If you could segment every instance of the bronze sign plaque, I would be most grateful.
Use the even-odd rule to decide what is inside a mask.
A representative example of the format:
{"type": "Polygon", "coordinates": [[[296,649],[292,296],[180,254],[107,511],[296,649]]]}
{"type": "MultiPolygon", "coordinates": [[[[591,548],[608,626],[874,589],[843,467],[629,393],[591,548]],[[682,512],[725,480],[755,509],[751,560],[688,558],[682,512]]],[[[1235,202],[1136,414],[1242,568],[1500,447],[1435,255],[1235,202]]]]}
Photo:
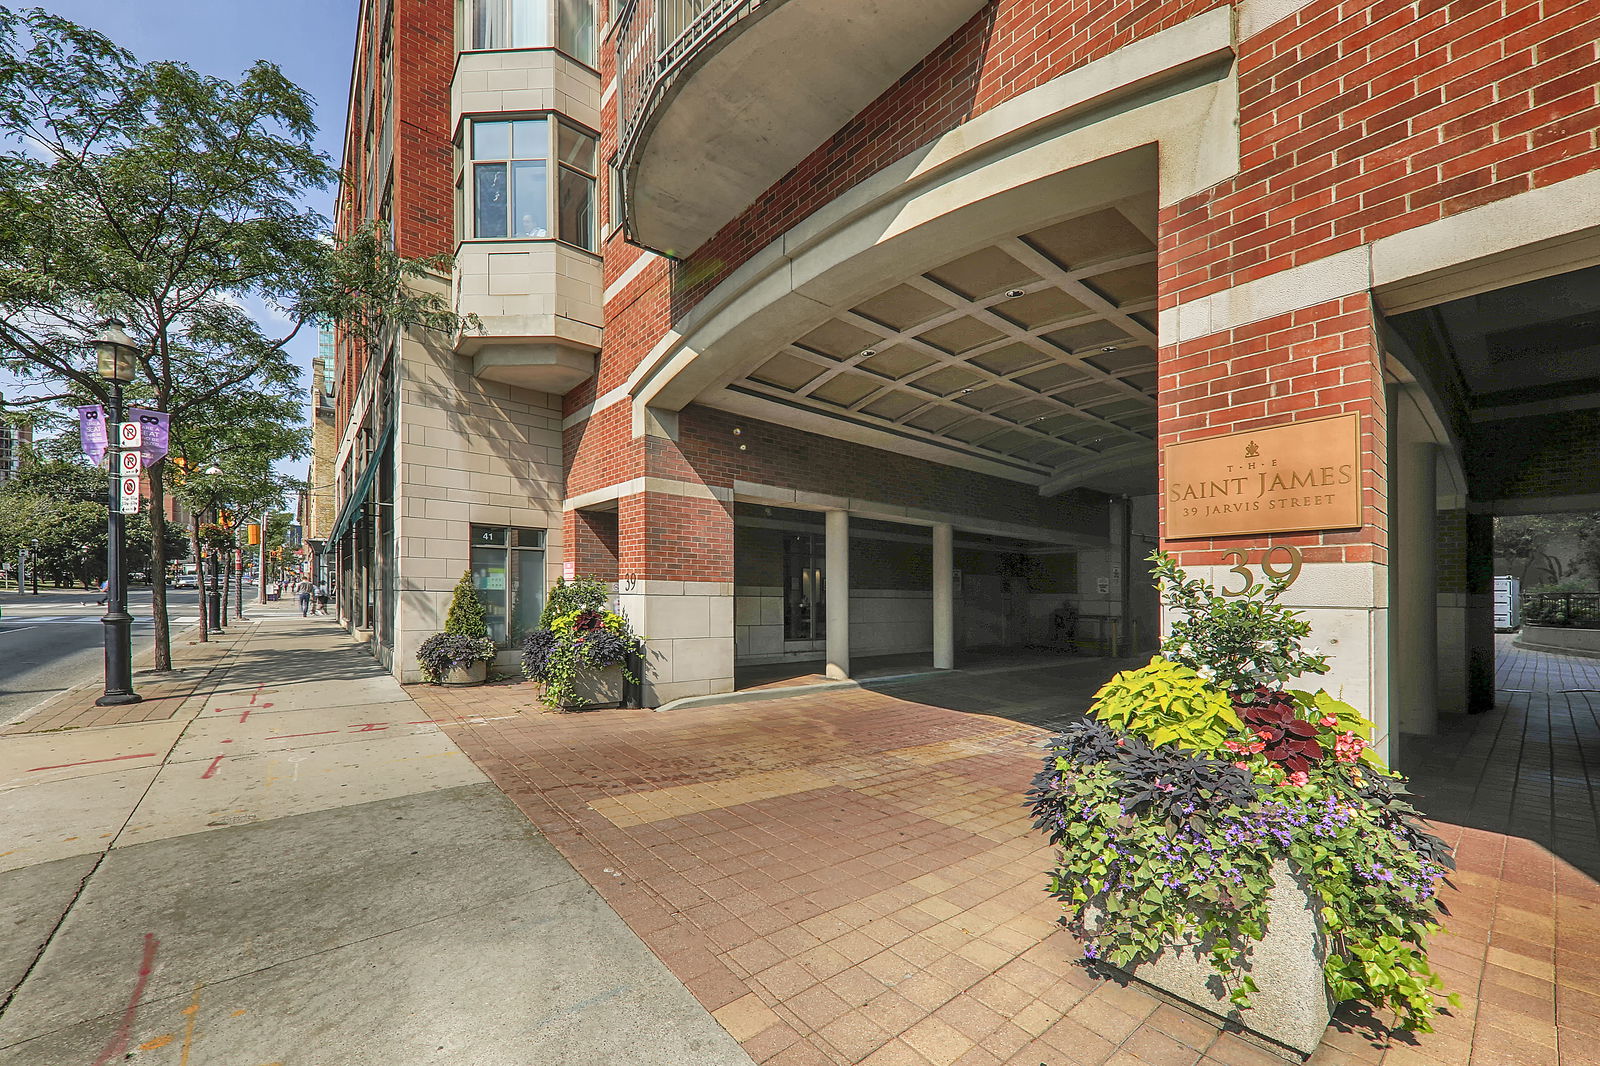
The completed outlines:
{"type": "Polygon", "coordinates": [[[1171,445],[1164,450],[1165,537],[1175,539],[1357,528],[1361,526],[1360,414],[1352,413],[1171,445]]]}

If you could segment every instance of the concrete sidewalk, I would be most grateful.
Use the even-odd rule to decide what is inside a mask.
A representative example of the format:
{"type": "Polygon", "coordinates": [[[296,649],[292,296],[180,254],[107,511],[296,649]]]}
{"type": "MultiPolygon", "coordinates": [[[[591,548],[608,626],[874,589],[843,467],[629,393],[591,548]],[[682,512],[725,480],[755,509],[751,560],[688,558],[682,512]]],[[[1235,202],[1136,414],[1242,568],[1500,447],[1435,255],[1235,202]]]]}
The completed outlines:
{"type": "Polygon", "coordinates": [[[412,1064],[699,1064],[749,1066],[752,1061],[565,860],[388,675],[331,624],[273,604],[208,651],[204,680],[164,719],[71,728],[92,718],[86,708],[56,707],[62,726],[0,737],[0,1066],[100,1066],[132,1059],[155,1066],[408,1066],[412,1064]]]}

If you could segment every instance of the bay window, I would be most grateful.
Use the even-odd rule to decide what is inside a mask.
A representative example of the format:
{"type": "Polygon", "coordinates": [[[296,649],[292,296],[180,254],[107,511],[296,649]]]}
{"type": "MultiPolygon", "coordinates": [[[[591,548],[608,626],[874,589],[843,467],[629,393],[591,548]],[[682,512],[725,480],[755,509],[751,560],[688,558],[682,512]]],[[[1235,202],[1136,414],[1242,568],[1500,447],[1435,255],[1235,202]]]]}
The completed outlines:
{"type": "Polygon", "coordinates": [[[508,120],[473,120],[468,127],[472,238],[556,239],[592,251],[596,246],[594,211],[596,142],[593,136],[550,115],[508,120]]]}
{"type": "Polygon", "coordinates": [[[596,41],[594,0],[466,0],[467,12],[463,45],[467,50],[492,50],[554,47],[589,66],[594,66],[596,41]]]}

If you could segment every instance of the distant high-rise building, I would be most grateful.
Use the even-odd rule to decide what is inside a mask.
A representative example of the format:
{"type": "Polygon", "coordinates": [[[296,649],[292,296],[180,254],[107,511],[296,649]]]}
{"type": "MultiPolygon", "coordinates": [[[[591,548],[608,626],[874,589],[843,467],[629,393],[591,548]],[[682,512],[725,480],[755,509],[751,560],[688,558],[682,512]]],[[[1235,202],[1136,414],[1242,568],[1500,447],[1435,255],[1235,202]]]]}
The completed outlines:
{"type": "Polygon", "coordinates": [[[26,450],[33,440],[31,426],[21,423],[7,423],[0,420],[0,483],[7,481],[16,475],[20,467],[26,450]]]}

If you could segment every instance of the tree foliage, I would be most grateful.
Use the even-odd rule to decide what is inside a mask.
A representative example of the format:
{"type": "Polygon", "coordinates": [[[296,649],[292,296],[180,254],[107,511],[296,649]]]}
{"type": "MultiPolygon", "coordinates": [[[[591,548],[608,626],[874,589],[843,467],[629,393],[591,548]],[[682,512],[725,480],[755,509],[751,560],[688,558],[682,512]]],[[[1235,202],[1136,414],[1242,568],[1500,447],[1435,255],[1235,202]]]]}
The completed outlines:
{"type": "MultiPolygon", "coordinates": [[[[137,380],[125,389],[130,401],[170,412],[181,450],[192,461],[235,467],[217,441],[244,426],[267,432],[265,461],[305,454],[298,375],[284,348],[316,319],[333,321],[358,340],[377,345],[398,330],[416,328],[453,332],[461,325],[433,282],[445,259],[406,259],[394,254],[382,225],[375,222],[333,239],[327,219],[304,205],[307,193],[335,184],[338,174],[314,145],[313,101],[272,63],[259,60],[236,80],[207,76],[179,62],[142,63],[101,35],[37,8],[19,11],[0,9],[0,227],[0,367],[29,385],[28,396],[9,403],[55,410],[110,399],[85,343],[110,317],[122,320],[139,345],[137,380]],[[247,308],[254,306],[283,324],[270,335],[247,308]]],[[[151,466],[151,524],[159,532],[170,471],[161,462],[151,466]]],[[[170,667],[164,592],[157,587],[157,667],[170,667]]]]}
{"type": "MultiPolygon", "coordinates": [[[[108,524],[108,475],[83,463],[28,460],[16,476],[0,486],[0,560],[14,561],[22,549],[34,550],[39,576],[56,583],[94,586],[106,576],[108,524]]],[[[125,558],[128,571],[149,573],[152,562],[151,525],[129,519],[125,541],[125,558]]],[[[166,557],[180,559],[188,553],[180,530],[167,530],[166,557]]]]}

